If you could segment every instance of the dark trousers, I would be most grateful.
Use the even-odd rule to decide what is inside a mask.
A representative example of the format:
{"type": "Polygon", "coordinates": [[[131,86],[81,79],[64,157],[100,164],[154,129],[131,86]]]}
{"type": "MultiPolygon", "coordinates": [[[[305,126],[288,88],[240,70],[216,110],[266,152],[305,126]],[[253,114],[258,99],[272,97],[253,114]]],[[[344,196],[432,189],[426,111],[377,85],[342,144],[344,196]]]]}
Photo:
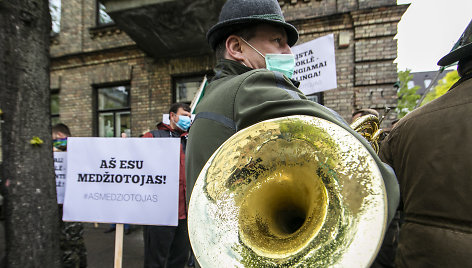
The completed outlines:
{"type": "Polygon", "coordinates": [[[180,219],[177,227],[169,226],[143,226],[144,246],[144,267],[147,268],[165,268],[163,267],[176,268],[185,267],[189,256],[190,245],[187,227],[187,219],[180,219]]]}
{"type": "Polygon", "coordinates": [[[392,220],[385,234],[383,242],[376,258],[370,268],[395,268],[395,257],[398,244],[398,239],[401,225],[403,220],[401,214],[401,212],[397,210],[395,216],[392,220]]]}

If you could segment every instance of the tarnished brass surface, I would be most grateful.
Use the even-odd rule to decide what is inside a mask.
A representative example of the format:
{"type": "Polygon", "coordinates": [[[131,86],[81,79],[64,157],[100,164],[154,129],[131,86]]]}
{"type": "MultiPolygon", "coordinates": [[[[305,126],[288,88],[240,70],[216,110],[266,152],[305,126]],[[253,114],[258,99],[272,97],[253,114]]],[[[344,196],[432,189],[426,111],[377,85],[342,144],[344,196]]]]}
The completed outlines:
{"type": "Polygon", "coordinates": [[[372,147],[377,154],[379,151],[379,142],[383,131],[380,127],[380,122],[378,117],[374,115],[365,115],[358,118],[351,124],[351,128],[360,134],[370,143],[372,147]]]}
{"type": "Polygon", "coordinates": [[[225,142],[213,155],[203,169],[194,187],[190,201],[188,222],[190,239],[195,256],[202,267],[367,267],[373,260],[382,240],[387,215],[386,196],[383,180],[374,159],[361,143],[346,130],[325,120],[308,116],[291,116],[261,122],[238,132],[225,142]]]}

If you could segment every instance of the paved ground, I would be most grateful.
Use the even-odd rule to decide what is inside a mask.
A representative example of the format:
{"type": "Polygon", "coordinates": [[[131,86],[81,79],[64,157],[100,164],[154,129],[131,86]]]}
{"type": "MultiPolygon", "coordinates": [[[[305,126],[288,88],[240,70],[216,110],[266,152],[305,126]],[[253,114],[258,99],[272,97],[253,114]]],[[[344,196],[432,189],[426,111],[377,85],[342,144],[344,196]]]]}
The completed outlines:
{"type": "MultiPolygon", "coordinates": [[[[85,230],[84,237],[88,255],[88,267],[93,268],[114,268],[115,232],[109,233],[105,233],[103,232],[109,228],[109,224],[98,224],[98,227],[90,223],[84,223],[85,230]]],[[[124,235],[123,242],[123,251],[122,268],[143,268],[143,255],[144,257],[142,227],[133,225],[131,227],[132,232],[128,235],[124,235]]]]}
{"type": "MultiPolygon", "coordinates": [[[[84,237],[88,255],[88,268],[114,268],[115,232],[109,233],[104,233],[105,230],[109,229],[109,224],[100,224],[84,223],[84,237]]],[[[131,225],[132,233],[123,236],[123,251],[122,268],[143,268],[143,258],[144,254],[143,245],[143,238],[141,226],[131,225]]],[[[5,247],[3,221],[0,221],[0,259],[3,259],[5,252],[5,247]]],[[[0,267],[2,267],[1,262],[0,267]]]]}
{"type": "MultiPolygon", "coordinates": [[[[115,232],[109,233],[103,233],[111,226],[108,224],[100,224],[84,223],[85,232],[84,233],[84,237],[88,255],[88,268],[114,268],[115,237],[115,232]]],[[[143,268],[143,255],[144,257],[143,241],[142,226],[131,225],[131,233],[123,237],[123,251],[122,268],[143,268]]],[[[3,259],[5,252],[4,232],[3,227],[3,220],[0,223],[0,259],[3,259]]],[[[0,267],[2,267],[1,262],[0,267]]]]}
{"type": "MultiPolygon", "coordinates": [[[[89,268],[114,268],[115,248],[115,232],[105,234],[104,231],[110,228],[110,224],[100,224],[84,223],[85,230],[84,237],[87,250],[87,260],[89,268]]],[[[131,233],[123,236],[123,251],[122,268],[143,268],[144,249],[143,238],[143,234],[141,226],[133,225],[131,227],[131,233]]],[[[5,256],[5,241],[3,227],[3,220],[0,223],[0,260],[5,256]]],[[[2,267],[1,262],[0,267],[2,267]]]]}
{"type": "MultiPolygon", "coordinates": [[[[84,225],[85,229],[84,237],[88,254],[88,268],[114,268],[115,232],[109,233],[104,233],[105,230],[109,229],[109,224],[98,224],[98,227],[91,223],[87,223],[84,225]]],[[[122,268],[143,268],[144,250],[144,246],[142,228],[141,226],[131,225],[131,233],[123,236],[123,251],[122,268]]],[[[187,265],[185,268],[189,268],[187,265]]]]}

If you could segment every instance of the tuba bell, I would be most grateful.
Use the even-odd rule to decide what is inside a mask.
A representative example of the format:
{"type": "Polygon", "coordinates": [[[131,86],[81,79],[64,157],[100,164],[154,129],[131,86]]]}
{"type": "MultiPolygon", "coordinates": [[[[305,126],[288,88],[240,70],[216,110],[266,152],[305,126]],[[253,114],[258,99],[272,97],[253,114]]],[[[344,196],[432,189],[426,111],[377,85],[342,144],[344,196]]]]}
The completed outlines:
{"type": "Polygon", "coordinates": [[[387,219],[386,191],[380,171],[370,153],[359,140],[342,127],[323,119],[309,116],[290,116],[260,122],[236,133],[216,150],[202,170],[195,184],[190,201],[188,220],[190,241],[197,261],[203,267],[367,267],[373,262],[382,241],[387,219]]]}

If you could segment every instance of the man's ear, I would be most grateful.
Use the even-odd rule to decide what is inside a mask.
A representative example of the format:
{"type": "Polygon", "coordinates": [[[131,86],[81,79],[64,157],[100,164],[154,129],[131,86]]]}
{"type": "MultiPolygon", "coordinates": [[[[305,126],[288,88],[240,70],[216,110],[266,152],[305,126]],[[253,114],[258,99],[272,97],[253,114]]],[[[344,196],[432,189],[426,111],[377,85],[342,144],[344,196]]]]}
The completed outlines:
{"type": "Polygon", "coordinates": [[[226,51],[228,55],[229,56],[233,59],[237,61],[243,61],[245,58],[242,52],[241,42],[240,37],[239,37],[235,35],[230,35],[226,40],[226,51]]]}

